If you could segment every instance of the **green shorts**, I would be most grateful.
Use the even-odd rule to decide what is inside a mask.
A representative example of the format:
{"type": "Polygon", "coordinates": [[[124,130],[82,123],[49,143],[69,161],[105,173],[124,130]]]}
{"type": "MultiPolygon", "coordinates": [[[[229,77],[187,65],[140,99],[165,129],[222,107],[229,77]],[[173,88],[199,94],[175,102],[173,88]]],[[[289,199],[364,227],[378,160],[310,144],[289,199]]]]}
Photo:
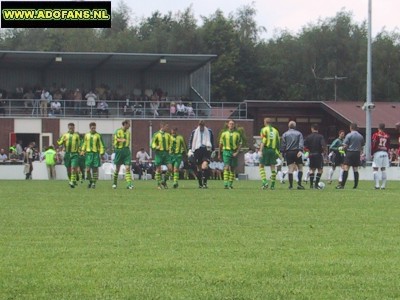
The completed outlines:
{"type": "Polygon", "coordinates": [[[131,152],[129,148],[127,147],[119,149],[117,149],[115,151],[114,164],[118,166],[119,165],[123,165],[130,166],[131,164],[131,152]]]}
{"type": "Polygon", "coordinates": [[[182,160],[182,154],[171,154],[170,157],[170,161],[171,165],[175,168],[179,168],[181,164],[182,160]]]}
{"type": "Polygon", "coordinates": [[[79,165],[79,156],[77,152],[66,152],[64,156],[64,164],[66,168],[74,167],[73,168],[80,166],[79,165]]]}
{"type": "Polygon", "coordinates": [[[168,152],[169,151],[156,151],[155,154],[155,158],[154,162],[156,166],[167,165],[171,164],[170,163],[170,156],[168,152]]]}
{"type": "Polygon", "coordinates": [[[277,163],[276,159],[278,157],[275,149],[269,148],[265,148],[265,147],[263,148],[262,157],[260,157],[260,164],[267,166],[276,165],[277,163]]]}
{"type": "Polygon", "coordinates": [[[101,166],[100,154],[97,152],[87,152],[86,155],[85,164],[86,168],[97,168],[101,166]]]}
{"type": "Polygon", "coordinates": [[[237,155],[235,158],[233,155],[235,151],[231,150],[223,150],[222,158],[223,158],[224,165],[227,166],[236,167],[238,164],[238,160],[237,155]]]}
{"type": "Polygon", "coordinates": [[[84,171],[85,165],[85,155],[79,155],[78,162],[78,164],[82,171],[83,169],[84,171]]]}

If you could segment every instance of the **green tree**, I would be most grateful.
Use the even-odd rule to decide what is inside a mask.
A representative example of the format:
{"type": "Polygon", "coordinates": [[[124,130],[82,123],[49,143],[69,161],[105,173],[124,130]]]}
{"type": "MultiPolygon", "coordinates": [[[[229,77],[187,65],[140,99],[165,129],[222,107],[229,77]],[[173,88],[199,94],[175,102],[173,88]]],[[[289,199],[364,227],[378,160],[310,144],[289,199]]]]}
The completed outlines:
{"type": "Polygon", "coordinates": [[[217,10],[210,18],[203,17],[203,25],[201,29],[201,37],[203,41],[203,49],[204,53],[213,53],[218,55],[218,59],[213,63],[212,70],[213,70],[211,79],[212,87],[212,97],[214,101],[239,101],[243,99],[244,85],[236,78],[240,53],[239,44],[239,37],[238,33],[235,29],[235,23],[232,17],[226,18],[223,14],[221,10],[217,10]]]}
{"type": "Polygon", "coordinates": [[[398,66],[400,65],[400,49],[399,40],[400,42],[399,34],[390,34],[387,32],[383,32],[378,34],[373,44],[373,57],[372,61],[373,65],[373,98],[378,101],[393,101],[400,98],[400,74],[398,66]]]}

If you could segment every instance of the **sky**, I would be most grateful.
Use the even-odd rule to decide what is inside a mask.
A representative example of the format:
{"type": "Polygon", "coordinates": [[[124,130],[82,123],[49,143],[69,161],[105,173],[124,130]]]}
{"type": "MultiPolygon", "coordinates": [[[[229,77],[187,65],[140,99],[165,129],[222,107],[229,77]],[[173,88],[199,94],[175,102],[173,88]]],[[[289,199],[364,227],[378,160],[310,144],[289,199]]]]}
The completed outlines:
{"type": "MultiPolygon", "coordinates": [[[[170,11],[174,14],[191,6],[197,20],[201,21],[200,16],[210,17],[217,9],[221,9],[226,17],[227,16],[243,6],[254,4],[257,14],[255,18],[259,26],[263,26],[268,30],[262,38],[272,38],[277,29],[284,29],[289,31],[294,34],[298,33],[302,27],[310,23],[316,24],[320,19],[332,18],[343,9],[348,12],[352,13],[354,22],[360,24],[368,19],[368,4],[369,0],[252,0],[153,0],[149,1],[127,0],[122,0],[132,9],[132,19],[139,20],[143,17],[148,17],[157,10],[164,14],[170,11]]],[[[399,30],[400,26],[399,18],[400,4],[400,0],[372,0],[372,35],[374,36],[384,28],[388,31],[399,30]]],[[[120,0],[112,0],[112,8],[116,8],[120,0]]]]}

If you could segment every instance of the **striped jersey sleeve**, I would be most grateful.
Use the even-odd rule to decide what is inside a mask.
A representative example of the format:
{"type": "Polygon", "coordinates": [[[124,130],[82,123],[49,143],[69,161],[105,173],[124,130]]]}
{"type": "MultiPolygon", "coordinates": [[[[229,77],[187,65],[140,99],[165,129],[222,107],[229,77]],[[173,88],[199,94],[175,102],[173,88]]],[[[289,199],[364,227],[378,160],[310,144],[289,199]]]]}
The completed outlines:
{"type": "Polygon", "coordinates": [[[65,148],[65,151],[68,152],[78,152],[80,144],[80,139],[79,135],[80,134],[67,132],[61,136],[57,142],[57,144],[61,146],[62,144],[65,148]]]}
{"type": "Polygon", "coordinates": [[[181,135],[174,136],[172,135],[171,134],[170,151],[168,151],[172,154],[179,154],[186,153],[187,149],[184,139],[181,135]]]}
{"type": "Polygon", "coordinates": [[[130,143],[130,132],[131,131],[127,130],[126,131],[121,128],[119,129],[117,129],[114,134],[114,139],[113,144],[115,149],[121,149],[127,147],[129,147],[130,143]],[[121,142],[117,140],[120,139],[125,139],[125,142],[121,142]]]}

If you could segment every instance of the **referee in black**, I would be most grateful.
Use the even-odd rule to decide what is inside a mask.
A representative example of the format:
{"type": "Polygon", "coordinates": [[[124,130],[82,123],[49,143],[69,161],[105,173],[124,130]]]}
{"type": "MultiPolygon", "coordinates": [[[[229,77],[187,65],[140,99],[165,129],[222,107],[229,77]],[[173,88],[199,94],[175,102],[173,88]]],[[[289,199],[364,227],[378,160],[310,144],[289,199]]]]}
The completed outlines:
{"type": "Polygon", "coordinates": [[[309,153],[310,182],[310,188],[320,189],[318,184],[321,178],[323,171],[323,166],[324,162],[323,159],[323,155],[327,150],[327,146],[324,137],[319,132],[319,128],[318,124],[311,124],[311,134],[306,137],[304,141],[304,147],[309,153]],[[317,170],[317,174],[315,175],[315,170],[317,170]],[[314,175],[315,176],[315,186],[314,183],[314,175]]]}
{"type": "Polygon", "coordinates": [[[343,169],[344,169],[342,182],[335,189],[344,189],[348,176],[348,172],[350,167],[354,168],[353,169],[354,175],[354,184],[353,188],[356,189],[358,185],[359,179],[359,175],[358,168],[360,165],[360,155],[365,143],[364,137],[358,132],[358,127],[356,123],[350,123],[350,133],[347,134],[343,142],[342,146],[346,153],[343,164],[343,169]]]}
{"type": "Polygon", "coordinates": [[[304,190],[304,186],[301,185],[303,174],[303,160],[302,158],[303,154],[304,142],[303,135],[296,129],[296,122],[291,120],[288,124],[288,130],[282,135],[281,140],[281,153],[285,155],[288,167],[289,189],[293,189],[293,173],[297,165],[298,173],[298,183],[297,190],[304,190]]]}

